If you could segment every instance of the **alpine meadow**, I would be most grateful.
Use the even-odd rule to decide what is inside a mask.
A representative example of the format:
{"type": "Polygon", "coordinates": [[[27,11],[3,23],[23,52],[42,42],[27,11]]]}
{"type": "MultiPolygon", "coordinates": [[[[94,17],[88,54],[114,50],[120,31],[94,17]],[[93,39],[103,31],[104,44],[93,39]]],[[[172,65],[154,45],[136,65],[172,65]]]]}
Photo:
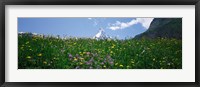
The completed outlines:
{"type": "Polygon", "coordinates": [[[92,17],[90,18],[18,18],[18,69],[182,69],[182,18],[120,18],[110,18],[92,17]]]}

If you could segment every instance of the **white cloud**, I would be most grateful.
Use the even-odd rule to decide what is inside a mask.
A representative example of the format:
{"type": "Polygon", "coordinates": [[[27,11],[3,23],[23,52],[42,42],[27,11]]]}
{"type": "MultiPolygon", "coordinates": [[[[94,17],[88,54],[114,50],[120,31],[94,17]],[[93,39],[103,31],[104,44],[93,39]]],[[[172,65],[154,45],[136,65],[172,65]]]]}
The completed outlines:
{"type": "Polygon", "coordinates": [[[149,28],[151,21],[152,23],[153,18],[137,18],[135,19],[134,19],[129,22],[123,23],[125,22],[115,21],[117,22],[113,24],[109,24],[108,27],[109,29],[114,30],[123,29],[134,25],[140,23],[144,28],[148,29],[149,28]]]}

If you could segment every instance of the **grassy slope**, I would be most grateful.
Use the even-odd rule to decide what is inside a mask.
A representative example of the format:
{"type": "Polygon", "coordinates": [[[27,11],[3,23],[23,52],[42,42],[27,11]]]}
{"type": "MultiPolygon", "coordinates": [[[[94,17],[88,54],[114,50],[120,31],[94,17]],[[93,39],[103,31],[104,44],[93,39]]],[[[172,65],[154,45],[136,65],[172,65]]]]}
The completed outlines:
{"type": "Polygon", "coordinates": [[[148,39],[134,40],[136,39],[128,40],[106,40],[84,39],[77,39],[73,38],[64,40],[60,39],[52,38],[42,38],[38,37],[18,36],[18,63],[19,69],[36,69],[34,68],[41,69],[64,69],[85,68],[83,69],[90,68],[106,68],[117,69],[121,68],[142,69],[171,69],[182,68],[182,41],[174,39],[154,39],[150,40],[148,39]]]}

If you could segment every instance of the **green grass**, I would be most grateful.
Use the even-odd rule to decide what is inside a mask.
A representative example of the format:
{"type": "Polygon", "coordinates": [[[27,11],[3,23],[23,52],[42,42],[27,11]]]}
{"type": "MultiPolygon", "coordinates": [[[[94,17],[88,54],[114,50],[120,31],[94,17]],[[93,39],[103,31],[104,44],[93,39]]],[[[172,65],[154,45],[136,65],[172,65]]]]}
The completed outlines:
{"type": "Polygon", "coordinates": [[[22,36],[18,35],[18,68],[21,69],[73,69],[77,68],[84,69],[91,69],[89,68],[98,69],[182,69],[182,40],[157,38],[159,39],[144,39],[138,40],[134,39],[124,40],[102,40],[88,39],[78,38],[80,39],[71,38],[63,40],[63,39],[50,38],[50,37],[45,38],[37,37],[38,36],[33,37],[25,36],[27,35],[22,36]]]}

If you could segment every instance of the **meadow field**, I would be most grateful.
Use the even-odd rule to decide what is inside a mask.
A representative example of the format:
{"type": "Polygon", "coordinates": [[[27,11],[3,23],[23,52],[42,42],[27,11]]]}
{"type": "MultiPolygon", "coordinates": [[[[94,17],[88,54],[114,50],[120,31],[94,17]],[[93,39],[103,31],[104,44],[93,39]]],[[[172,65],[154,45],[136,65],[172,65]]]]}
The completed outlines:
{"type": "Polygon", "coordinates": [[[87,38],[69,38],[65,39],[49,37],[44,38],[37,36],[31,37],[27,35],[18,35],[18,69],[182,69],[182,40],[172,39],[156,38],[158,39],[128,39],[124,40],[110,39],[99,40],[87,38]]]}

